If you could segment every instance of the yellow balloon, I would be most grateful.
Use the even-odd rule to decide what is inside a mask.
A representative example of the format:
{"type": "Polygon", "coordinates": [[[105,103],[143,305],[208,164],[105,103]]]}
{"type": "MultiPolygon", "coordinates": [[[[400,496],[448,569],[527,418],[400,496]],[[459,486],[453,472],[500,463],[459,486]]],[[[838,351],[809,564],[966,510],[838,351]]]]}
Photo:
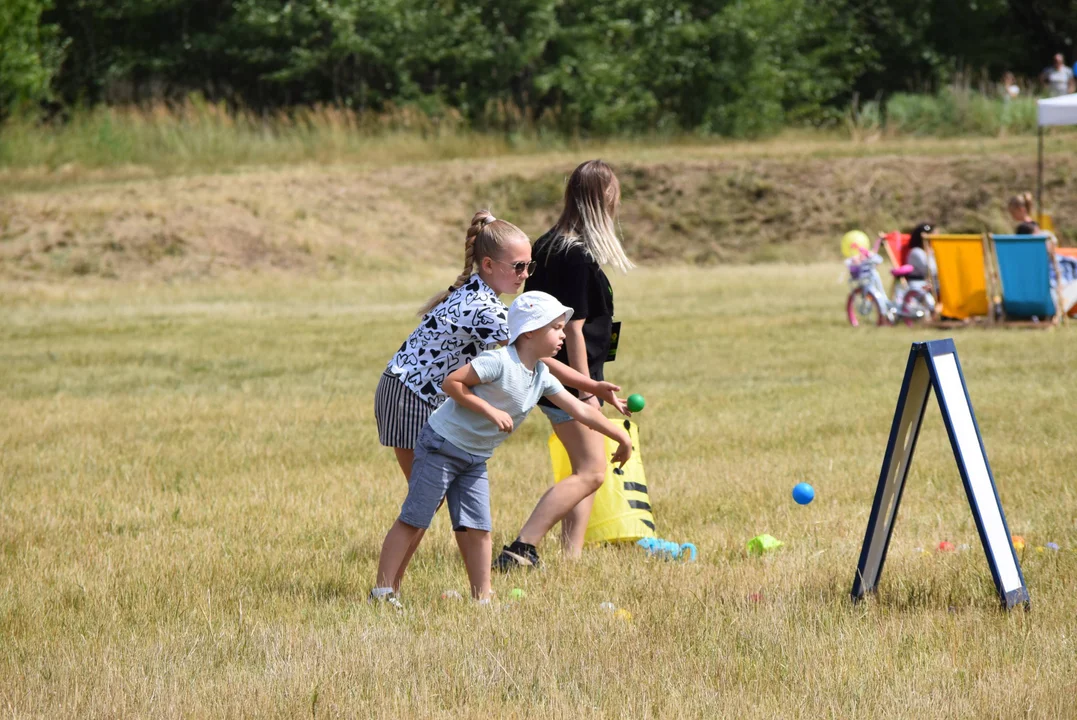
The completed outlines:
{"type": "Polygon", "coordinates": [[[859,230],[853,230],[848,232],[842,237],[841,246],[841,250],[844,257],[849,258],[854,257],[862,252],[867,252],[870,247],[870,239],[867,234],[859,230]]]}

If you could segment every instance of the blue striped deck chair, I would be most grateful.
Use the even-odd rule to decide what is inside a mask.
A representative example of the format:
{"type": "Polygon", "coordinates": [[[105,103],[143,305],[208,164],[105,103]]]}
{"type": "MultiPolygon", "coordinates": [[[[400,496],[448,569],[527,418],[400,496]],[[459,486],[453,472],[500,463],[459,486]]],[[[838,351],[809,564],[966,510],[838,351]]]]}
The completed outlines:
{"type": "Polygon", "coordinates": [[[1042,323],[1045,327],[1060,322],[1066,303],[1060,289],[1061,281],[1052,288],[1052,277],[1061,278],[1054,251],[1055,239],[1049,234],[1031,235],[990,235],[999,274],[1003,320],[1008,323],[1025,322],[1042,323]]]}

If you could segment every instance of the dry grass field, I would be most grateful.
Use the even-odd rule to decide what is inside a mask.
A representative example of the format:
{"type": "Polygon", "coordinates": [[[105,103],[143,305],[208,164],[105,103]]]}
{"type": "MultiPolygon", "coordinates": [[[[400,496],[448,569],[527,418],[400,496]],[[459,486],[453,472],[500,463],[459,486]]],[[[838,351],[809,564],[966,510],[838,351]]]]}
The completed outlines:
{"type": "MultiPolygon", "coordinates": [[[[416,270],[353,267],[337,273],[225,272],[211,279],[8,279],[0,291],[0,714],[9,717],[678,717],[1073,718],[1077,684],[1077,548],[1075,331],[962,330],[954,335],[1008,522],[1029,541],[1020,559],[1032,596],[1032,611],[1001,612],[938,412],[930,406],[878,596],[855,606],[848,597],[910,341],[944,335],[932,330],[851,330],[841,317],[845,288],[837,263],[702,267],[663,264],[614,279],[624,339],[610,376],[649,400],[638,420],[658,529],[664,537],[698,544],[697,563],[651,561],[636,547],[592,547],[579,562],[564,561],[549,538],[544,571],[495,579],[496,607],[439,599],[445,589],[465,590],[464,573],[442,513],[419,551],[403,590],[405,614],[366,604],[379,545],[405,492],[391,452],[377,445],[371,397],[384,363],[414,323],[413,309],[456,270],[421,261],[416,270]],[[745,541],[767,531],[787,544],[764,558],[746,555],[745,541]],[[818,498],[809,506],[795,506],[789,492],[799,480],[814,484],[818,498]],[[633,615],[624,621],[598,607],[610,601],[633,615]],[[953,553],[933,552],[942,539],[971,548],[953,553]]],[[[495,542],[508,541],[550,480],[546,420],[535,412],[491,461],[495,542]]],[[[169,195],[161,185],[90,188],[87,195],[128,192],[169,195]]],[[[195,201],[182,193],[162,210],[195,201]]]]}

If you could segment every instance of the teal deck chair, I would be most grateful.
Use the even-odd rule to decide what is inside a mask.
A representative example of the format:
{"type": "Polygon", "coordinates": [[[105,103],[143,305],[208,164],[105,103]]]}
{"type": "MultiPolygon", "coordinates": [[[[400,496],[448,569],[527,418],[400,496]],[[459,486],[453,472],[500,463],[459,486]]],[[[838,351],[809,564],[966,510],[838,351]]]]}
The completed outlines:
{"type": "Polygon", "coordinates": [[[1027,321],[1034,318],[1045,323],[1058,323],[1061,317],[1060,307],[1061,301],[1057,291],[1051,287],[1050,279],[1052,266],[1059,277],[1053,250],[1055,238],[1046,234],[1031,235],[990,235],[998,268],[1002,296],[1001,303],[1004,321],[1027,321]]]}

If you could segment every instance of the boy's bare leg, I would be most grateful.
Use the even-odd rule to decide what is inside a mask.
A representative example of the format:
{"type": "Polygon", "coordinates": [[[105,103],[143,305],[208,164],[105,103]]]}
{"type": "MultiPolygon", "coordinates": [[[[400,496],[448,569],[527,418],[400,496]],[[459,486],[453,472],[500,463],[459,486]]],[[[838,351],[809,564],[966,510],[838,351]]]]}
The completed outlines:
{"type": "Polygon", "coordinates": [[[478,600],[488,599],[491,595],[491,581],[492,541],[490,532],[471,529],[466,529],[455,534],[459,548],[465,564],[473,599],[478,600]]]}
{"type": "Polygon", "coordinates": [[[399,586],[411,555],[425,531],[396,520],[392,526],[383,543],[379,562],[376,587],[392,587],[394,591],[399,590],[399,586]]]}

